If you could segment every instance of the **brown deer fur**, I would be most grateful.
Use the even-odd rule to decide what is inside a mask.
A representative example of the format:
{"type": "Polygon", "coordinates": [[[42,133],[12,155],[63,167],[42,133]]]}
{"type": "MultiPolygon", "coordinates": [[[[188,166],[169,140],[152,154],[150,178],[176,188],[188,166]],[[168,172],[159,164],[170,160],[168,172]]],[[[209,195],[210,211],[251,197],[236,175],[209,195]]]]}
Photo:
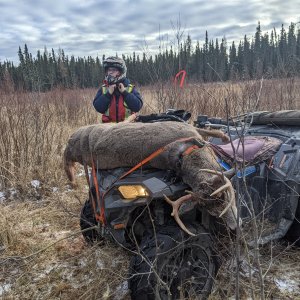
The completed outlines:
{"type": "MultiPolygon", "coordinates": [[[[208,173],[199,171],[203,169],[221,170],[213,152],[209,146],[204,146],[181,158],[183,151],[193,144],[193,141],[177,141],[183,138],[193,138],[199,141],[203,141],[202,137],[199,133],[197,128],[185,123],[175,122],[158,122],[156,123],[133,123],[103,124],[87,126],[80,128],[70,137],[64,153],[65,168],[67,175],[71,182],[75,183],[74,170],[75,162],[90,165],[92,156],[99,169],[110,169],[120,167],[131,167],[137,164],[161,147],[167,146],[165,151],[148,163],[148,166],[161,169],[172,169],[177,171],[181,176],[184,182],[190,186],[194,192],[193,199],[203,203],[212,200],[209,195],[221,185],[221,180],[219,186],[210,186],[208,183],[212,175],[208,173]]],[[[224,214],[224,219],[231,228],[235,227],[236,208],[234,207],[224,214]]],[[[214,203],[218,203],[219,209],[214,206],[211,209],[212,214],[216,214],[214,210],[220,211],[228,204],[223,201],[214,201],[214,203]]],[[[225,139],[224,133],[220,133],[219,137],[225,139]]]]}

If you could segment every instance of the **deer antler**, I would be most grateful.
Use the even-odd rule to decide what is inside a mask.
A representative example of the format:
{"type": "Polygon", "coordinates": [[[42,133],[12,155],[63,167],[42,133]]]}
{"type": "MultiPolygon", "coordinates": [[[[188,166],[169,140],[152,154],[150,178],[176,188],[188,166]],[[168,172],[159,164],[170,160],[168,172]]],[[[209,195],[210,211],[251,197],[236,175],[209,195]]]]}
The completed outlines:
{"type": "Polygon", "coordinates": [[[213,174],[221,176],[225,181],[225,184],[212,193],[210,196],[213,196],[223,191],[225,191],[225,197],[230,200],[229,201],[228,205],[226,206],[219,216],[220,217],[222,217],[232,205],[234,202],[235,201],[234,190],[232,186],[231,181],[226,177],[225,177],[223,173],[218,171],[207,169],[202,169],[199,171],[202,171],[213,174]]]}
{"type": "MultiPolygon", "coordinates": [[[[225,184],[213,192],[210,196],[214,196],[218,194],[219,193],[224,192],[225,196],[225,198],[229,200],[229,202],[220,214],[219,217],[222,217],[234,203],[235,199],[234,190],[230,180],[226,177],[225,177],[223,173],[218,171],[207,169],[202,169],[198,171],[201,171],[220,176],[224,181],[225,179],[225,184]]],[[[192,196],[191,192],[187,195],[185,195],[179,198],[175,201],[170,200],[165,194],[164,196],[165,200],[172,206],[173,210],[171,214],[174,218],[182,230],[183,230],[190,235],[194,236],[196,235],[189,231],[180,219],[178,211],[181,205],[186,201],[190,200],[192,196]]],[[[214,180],[214,182],[217,178],[217,176],[214,180]]]]}
{"type": "Polygon", "coordinates": [[[189,195],[185,195],[179,198],[175,201],[173,201],[170,199],[165,195],[164,196],[165,200],[172,206],[173,210],[171,214],[182,230],[183,230],[187,233],[192,236],[195,236],[195,234],[189,231],[186,227],[181,220],[179,216],[178,211],[183,202],[188,201],[192,196],[192,194],[187,194],[189,195]]]}

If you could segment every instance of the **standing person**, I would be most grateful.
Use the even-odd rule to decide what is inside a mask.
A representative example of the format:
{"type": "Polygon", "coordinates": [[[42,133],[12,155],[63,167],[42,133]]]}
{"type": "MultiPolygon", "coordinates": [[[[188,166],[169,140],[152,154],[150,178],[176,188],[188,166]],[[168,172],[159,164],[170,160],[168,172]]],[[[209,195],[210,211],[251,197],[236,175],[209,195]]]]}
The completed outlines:
{"type": "Polygon", "coordinates": [[[132,85],[126,75],[127,70],[126,65],[123,59],[116,57],[108,57],[103,61],[103,65],[105,73],[104,83],[97,93],[93,103],[95,110],[102,114],[102,123],[116,122],[117,123],[123,121],[132,114],[137,112],[143,107],[143,101],[141,96],[133,84],[132,85]]]}

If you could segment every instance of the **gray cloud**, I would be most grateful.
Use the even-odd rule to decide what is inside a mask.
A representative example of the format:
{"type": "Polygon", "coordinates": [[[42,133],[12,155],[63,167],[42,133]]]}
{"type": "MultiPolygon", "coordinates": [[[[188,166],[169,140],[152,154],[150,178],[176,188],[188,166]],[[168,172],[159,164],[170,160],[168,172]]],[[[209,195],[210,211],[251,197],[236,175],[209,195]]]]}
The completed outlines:
{"type": "Polygon", "coordinates": [[[132,54],[135,50],[138,54],[147,47],[151,51],[157,51],[160,45],[164,47],[174,43],[177,31],[184,32],[183,39],[189,33],[193,40],[203,43],[206,29],[210,39],[221,39],[225,36],[229,43],[241,40],[245,34],[250,38],[254,33],[259,20],[263,31],[270,31],[275,27],[279,32],[282,22],[287,30],[289,22],[300,22],[299,12],[300,8],[299,0],[286,0],[284,4],[279,0],[251,0],[247,1],[230,0],[226,1],[183,0],[179,2],[168,0],[163,1],[151,0],[113,0],[107,1],[87,0],[83,1],[73,0],[61,1],[55,4],[49,1],[23,0],[14,0],[8,1],[0,0],[1,17],[0,22],[0,61],[8,60],[18,62],[17,52],[20,45],[23,49],[25,43],[27,44],[31,53],[35,56],[37,50],[43,50],[45,46],[56,51],[60,48],[64,50],[67,55],[82,56],[110,55],[117,53],[132,54]]]}

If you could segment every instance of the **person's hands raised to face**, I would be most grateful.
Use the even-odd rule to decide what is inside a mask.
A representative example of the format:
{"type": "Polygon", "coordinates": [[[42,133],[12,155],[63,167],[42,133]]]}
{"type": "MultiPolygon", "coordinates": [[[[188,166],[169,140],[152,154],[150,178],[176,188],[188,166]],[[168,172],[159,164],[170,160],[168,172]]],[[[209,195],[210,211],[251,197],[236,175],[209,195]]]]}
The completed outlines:
{"type": "MultiPolygon", "coordinates": [[[[119,77],[121,73],[120,72],[117,68],[113,67],[109,67],[107,70],[107,75],[108,75],[115,78],[119,77]]],[[[116,87],[116,84],[111,84],[113,85],[109,85],[108,90],[111,95],[112,95],[116,87]]]]}

